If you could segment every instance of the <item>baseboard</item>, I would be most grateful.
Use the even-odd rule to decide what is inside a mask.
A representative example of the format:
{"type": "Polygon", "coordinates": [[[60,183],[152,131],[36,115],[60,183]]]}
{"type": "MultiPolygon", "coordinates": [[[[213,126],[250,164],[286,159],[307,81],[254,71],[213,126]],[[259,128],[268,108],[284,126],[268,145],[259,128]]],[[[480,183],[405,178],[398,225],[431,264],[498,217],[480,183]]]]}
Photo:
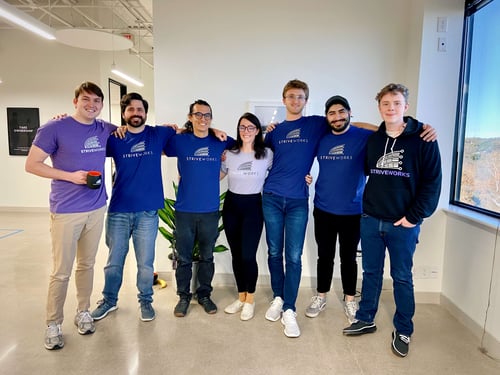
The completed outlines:
{"type": "Polygon", "coordinates": [[[472,332],[478,339],[479,350],[488,356],[496,360],[500,360],[500,341],[498,340],[489,333],[484,331],[483,327],[473,320],[445,296],[441,294],[440,304],[453,316],[462,324],[472,332]]]}
{"type": "Polygon", "coordinates": [[[48,207],[24,207],[4,206],[0,206],[0,212],[9,213],[9,212],[16,213],[48,213],[50,212],[48,207]]]}

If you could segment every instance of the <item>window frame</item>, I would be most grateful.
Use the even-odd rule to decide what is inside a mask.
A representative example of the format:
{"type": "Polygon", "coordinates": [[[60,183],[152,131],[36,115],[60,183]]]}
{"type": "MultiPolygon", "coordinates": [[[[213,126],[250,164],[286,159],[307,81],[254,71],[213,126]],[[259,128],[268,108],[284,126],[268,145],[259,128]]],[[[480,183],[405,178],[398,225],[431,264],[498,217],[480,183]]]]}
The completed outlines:
{"type": "Polygon", "coordinates": [[[452,179],[449,204],[461,207],[484,214],[491,217],[500,218],[500,211],[497,212],[460,201],[460,192],[462,176],[462,170],[464,155],[464,148],[467,123],[466,119],[467,115],[468,93],[467,88],[469,84],[470,76],[470,65],[472,58],[472,40],[474,25],[474,14],[481,9],[495,0],[466,0],[465,4],[464,25],[463,29],[461,63],[457,104],[457,111],[454,141],[454,149],[452,167],[452,179]]]}

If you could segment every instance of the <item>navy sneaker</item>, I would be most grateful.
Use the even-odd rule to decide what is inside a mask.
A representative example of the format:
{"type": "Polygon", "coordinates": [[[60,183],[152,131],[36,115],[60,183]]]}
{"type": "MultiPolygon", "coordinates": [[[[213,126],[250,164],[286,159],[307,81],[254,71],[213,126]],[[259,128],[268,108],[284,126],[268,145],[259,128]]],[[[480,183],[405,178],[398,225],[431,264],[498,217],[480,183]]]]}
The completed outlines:
{"type": "Polygon", "coordinates": [[[151,321],[155,319],[155,311],[150,302],[141,302],[140,305],[141,315],[140,319],[145,322],[151,321]]]}
{"type": "Polygon", "coordinates": [[[190,298],[185,297],[181,297],[178,302],[174,309],[174,315],[177,317],[184,317],[187,313],[190,303],[190,298]]]}
{"type": "Polygon", "coordinates": [[[211,314],[215,314],[217,311],[217,307],[213,301],[207,296],[208,297],[203,297],[198,299],[198,303],[203,306],[204,309],[206,313],[211,314]]]}
{"type": "Polygon", "coordinates": [[[392,333],[392,349],[394,353],[395,354],[401,357],[406,357],[409,351],[410,336],[407,336],[400,333],[395,330],[392,333]]]}
{"type": "Polygon", "coordinates": [[[375,332],[377,328],[374,322],[370,323],[358,320],[355,320],[350,326],[343,329],[343,334],[346,335],[358,335],[375,332]]]}
{"type": "Polygon", "coordinates": [[[117,305],[113,305],[104,299],[101,300],[97,302],[98,306],[96,309],[91,312],[91,315],[94,320],[97,321],[106,317],[109,313],[118,309],[117,305]]]}

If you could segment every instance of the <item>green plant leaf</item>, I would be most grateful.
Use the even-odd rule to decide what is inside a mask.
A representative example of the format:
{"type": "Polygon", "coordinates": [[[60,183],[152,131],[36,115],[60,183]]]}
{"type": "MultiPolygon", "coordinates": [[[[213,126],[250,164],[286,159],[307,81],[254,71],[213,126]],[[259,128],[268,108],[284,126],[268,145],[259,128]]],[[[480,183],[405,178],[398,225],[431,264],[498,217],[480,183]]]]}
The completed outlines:
{"type": "Polygon", "coordinates": [[[159,229],[160,232],[164,237],[166,239],[172,244],[176,241],[175,240],[173,233],[169,232],[168,230],[163,227],[160,226],[159,229]]]}
{"type": "Polygon", "coordinates": [[[223,252],[229,250],[225,245],[220,244],[216,246],[215,245],[214,252],[216,253],[223,252]]]}

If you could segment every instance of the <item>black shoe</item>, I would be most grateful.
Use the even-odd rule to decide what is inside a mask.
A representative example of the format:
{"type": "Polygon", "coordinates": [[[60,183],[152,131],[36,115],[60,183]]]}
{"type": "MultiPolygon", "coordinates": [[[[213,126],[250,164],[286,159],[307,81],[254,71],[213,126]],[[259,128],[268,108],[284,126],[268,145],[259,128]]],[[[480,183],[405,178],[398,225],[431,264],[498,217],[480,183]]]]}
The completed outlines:
{"type": "Polygon", "coordinates": [[[208,297],[203,297],[198,299],[198,303],[203,306],[204,309],[206,313],[211,314],[215,314],[217,311],[217,307],[213,301],[207,296],[208,297]]]}
{"type": "Polygon", "coordinates": [[[401,357],[406,357],[408,353],[409,349],[410,337],[402,334],[394,330],[392,333],[392,349],[394,353],[395,354],[401,357]]]}
{"type": "Polygon", "coordinates": [[[358,335],[376,332],[377,328],[374,322],[369,323],[364,321],[356,320],[355,322],[351,324],[352,325],[343,329],[343,334],[346,335],[358,335]]]}
{"type": "Polygon", "coordinates": [[[181,297],[174,309],[174,315],[177,317],[184,317],[187,313],[188,308],[190,304],[190,298],[185,297],[181,297]]]}

